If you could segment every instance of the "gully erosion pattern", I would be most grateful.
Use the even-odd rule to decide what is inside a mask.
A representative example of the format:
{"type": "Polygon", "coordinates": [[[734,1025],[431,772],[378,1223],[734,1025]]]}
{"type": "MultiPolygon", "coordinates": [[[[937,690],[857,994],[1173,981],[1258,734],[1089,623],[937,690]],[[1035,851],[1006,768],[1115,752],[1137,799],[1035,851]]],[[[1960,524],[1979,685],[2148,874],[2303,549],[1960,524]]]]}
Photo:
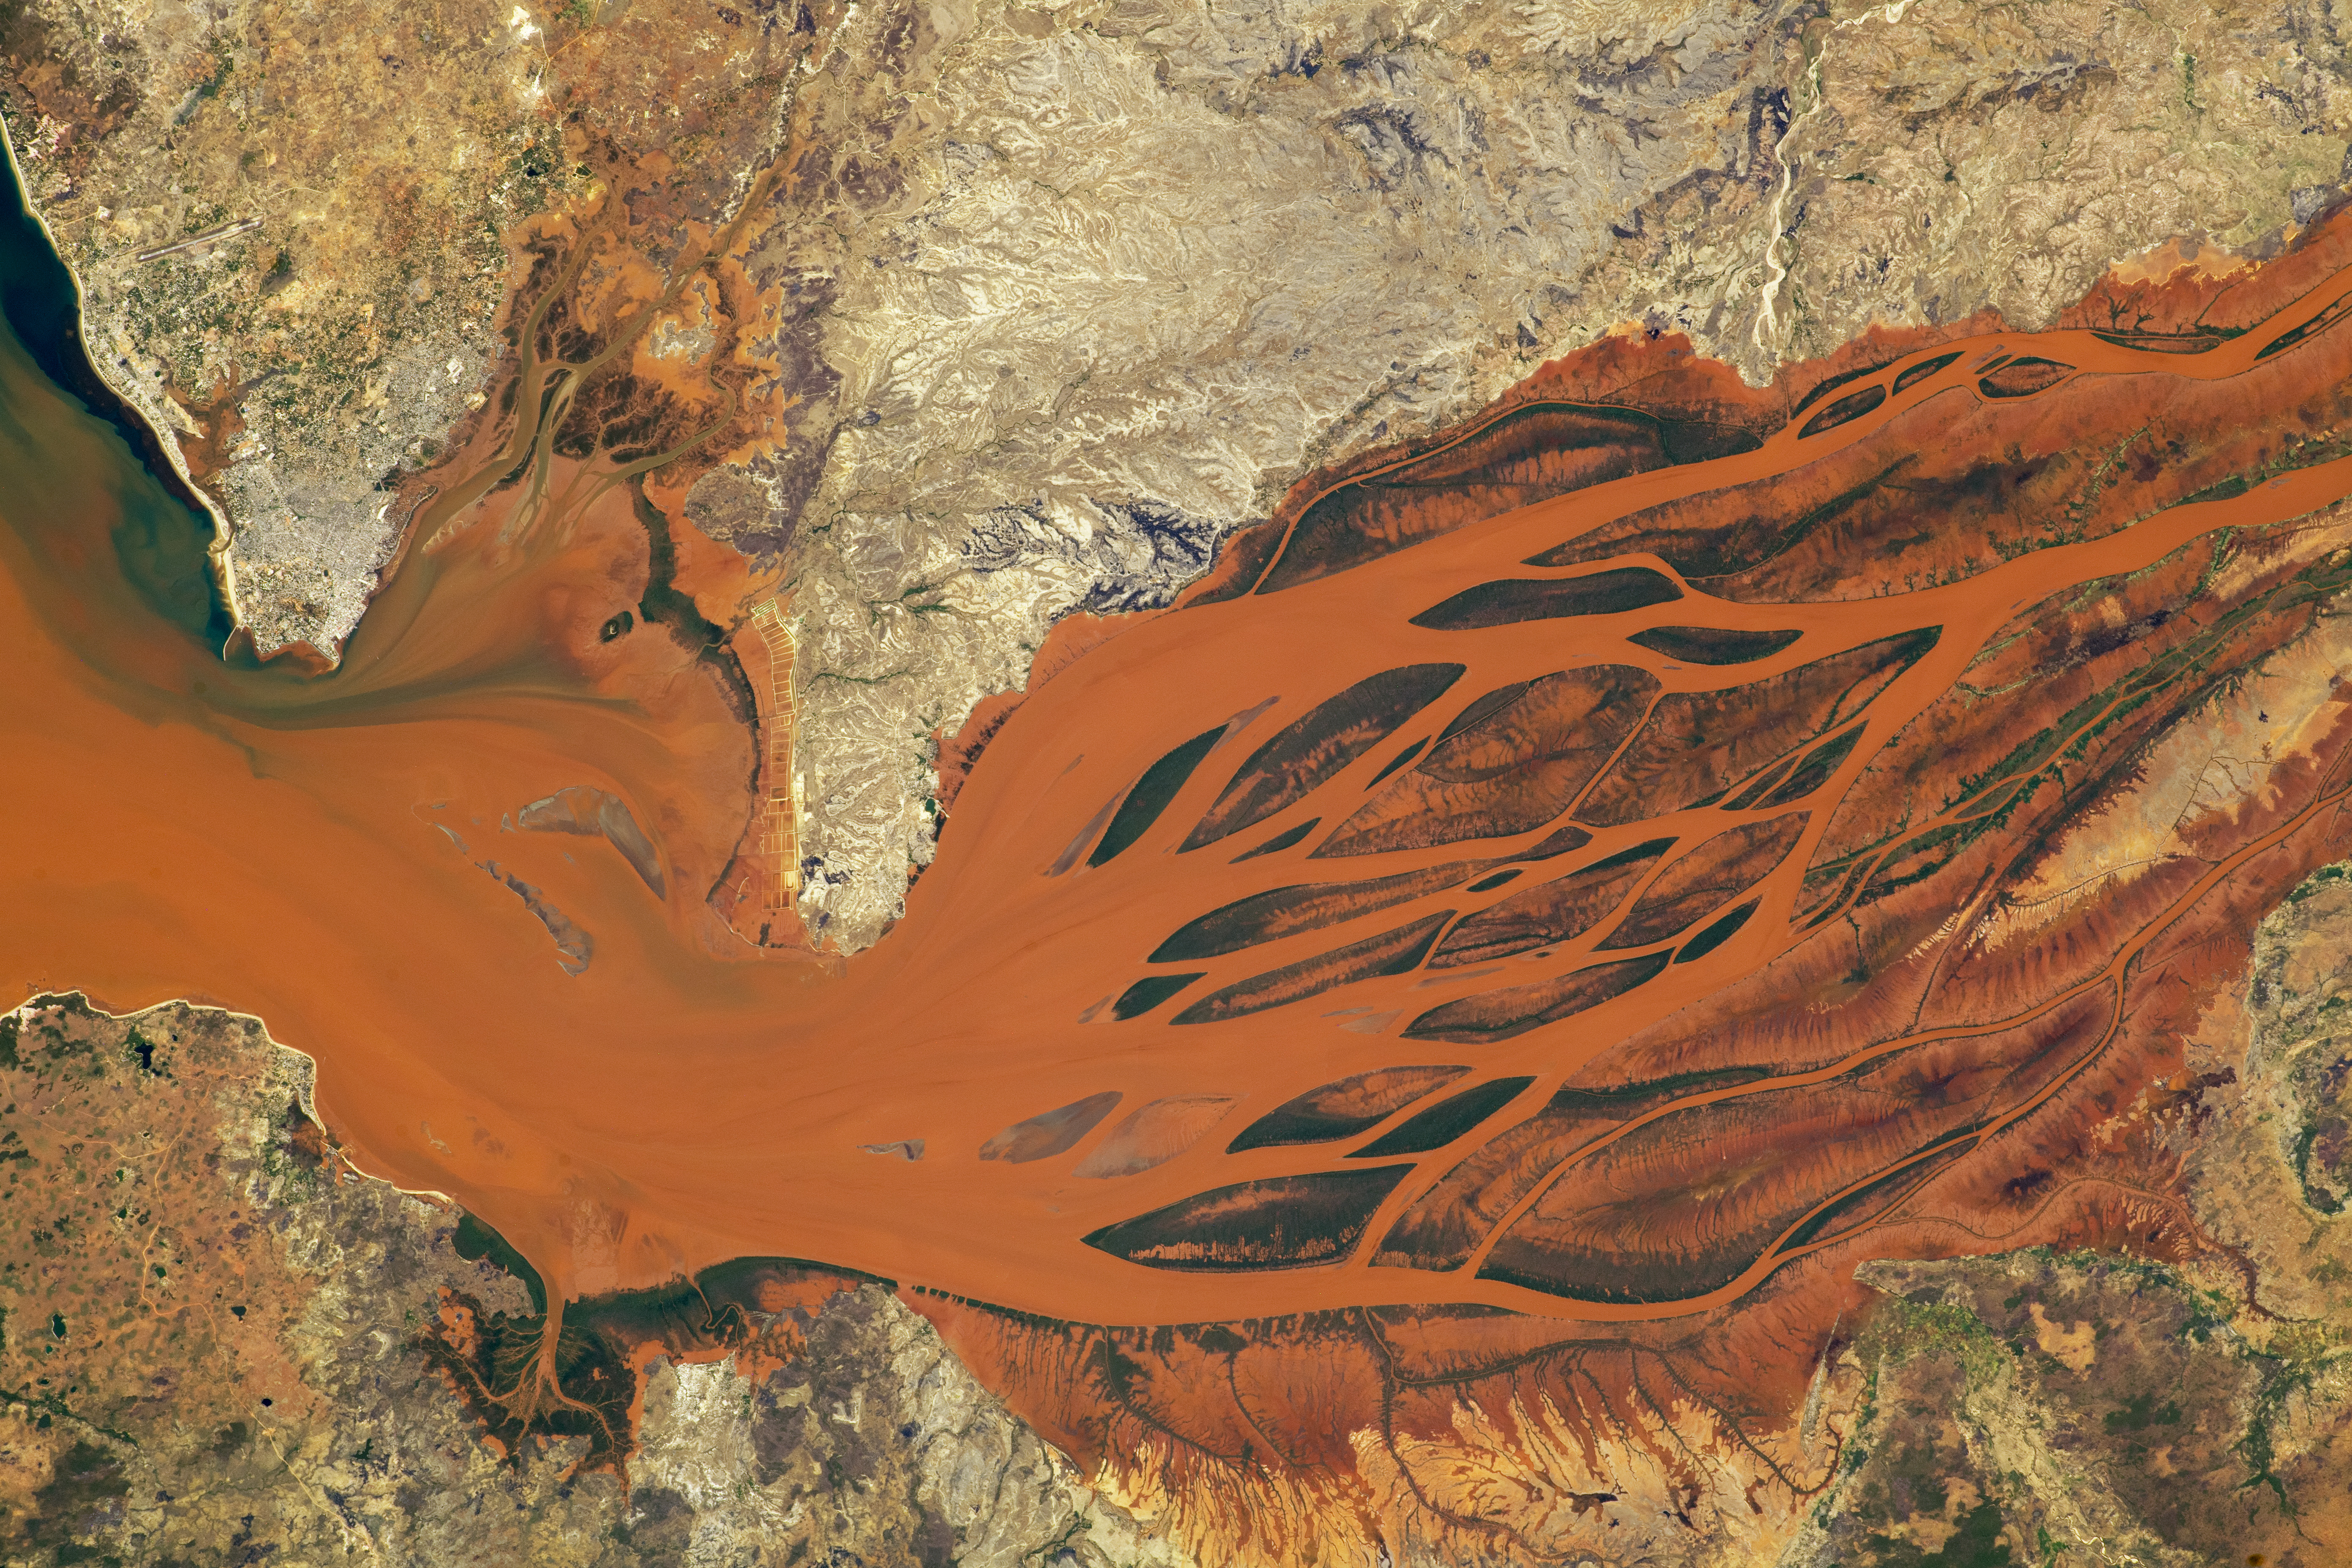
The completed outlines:
{"type": "MultiPolygon", "coordinates": [[[[761,699],[724,635],[759,594],[646,488],[667,452],[600,467],[550,446],[567,395],[591,372],[560,331],[561,264],[518,321],[513,414],[456,458],[336,671],[216,657],[177,510],[112,437],[7,349],[5,637],[16,810],[0,931],[16,985],[79,986],[117,1010],[184,995],[247,1009],[320,1060],[320,1105],[358,1163],[479,1214],[544,1277],[551,1373],[562,1304],[756,1258],[802,1257],[896,1279],[1078,1451],[1112,1439],[1080,1406],[1143,1398],[1137,1361],[1052,1324],[1273,1321],[1377,1347],[1389,1387],[1459,1382],[1576,1334],[1642,1335],[1753,1302],[1800,1380],[1857,1258],[2075,1239],[2180,1246],[2178,1215],[2088,1170],[2089,1131],[2167,1067],[2135,1034],[2200,973],[2201,945],[2337,853],[2352,709],[2326,689],[2174,851],[2038,901],[2023,892],[2066,828],[2116,799],[2151,743],[2310,634],[2351,578],[2351,229],[2335,226],[2255,272],[2108,288],[2050,332],[1950,331],[1857,343],[1793,405],[1661,343],[1605,342],[1492,418],[1307,490],[1171,612],[1119,621],[1000,718],[898,930],[856,962],[758,953],[722,908],[772,799],[761,699]],[[1573,396],[1605,367],[1628,394],[1573,396]]],[[[1222,1329],[1184,1342],[1232,1363],[1245,1341],[1222,1329]]],[[[1257,1445],[1320,1417],[1257,1412],[1257,1445]]]]}

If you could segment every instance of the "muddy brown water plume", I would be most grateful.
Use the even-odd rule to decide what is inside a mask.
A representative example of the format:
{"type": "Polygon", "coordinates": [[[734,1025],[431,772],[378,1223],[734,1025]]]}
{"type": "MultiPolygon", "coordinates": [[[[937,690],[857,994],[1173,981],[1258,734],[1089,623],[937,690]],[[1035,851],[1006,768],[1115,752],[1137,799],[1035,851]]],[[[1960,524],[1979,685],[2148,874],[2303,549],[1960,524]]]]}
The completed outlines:
{"type": "MultiPolygon", "coordinates": [[[[519,423],[457,459],[336,671],[234,667],[148,606],[124,569],[126,539],[165,531],[170,505],[112,437],[10,353],[0,370],[10,809],[0,943],[19,992],[72,986],[117,1009],[186,995],[233,1004],[320,1060],[320,1105],[358,1163],[479,1214],[539,1268],[556,1300],[653,1287],[737,1257],[811,1258],[906,1283],[951,1328],[971,1301],[1067,1323],[1412,1321],[1499,1345],[1536,1322],[1640,1337],[1743,1303],[1780,1272],[2018,1165],[2072,1094],[2109,1094],[2126,993],[2168,941],[2322,845],[2345,787],[2329,729],[2203,863],[2151,883],[2065,969],[1908,957],[2029,857],[2151,736],[2287,637],[2345,584],[2336,555],[2188,570],[2183,552],[2268,538],[2350,493],[2347,246],[2330,232],[2232,285],[2242,327],[2168,348],[2084,329],[1898,339],[1794,418],[1777,392],[1704,431],[1544,409],[1390,467],[1357,520],[1332,485],[1178,610],[1117,625],[992,725],[899,926],[854,960],[751,949],[709,910],[759,800],[760,745],[721,634],[741,624],[754,585],[643,486],[660,457],[604,469],[553,449],[569,371],[528,365],[519,423]],[[1976,664],[2053,635],[1979,733],[1948,711],[1976,664]],[[1625,441],[1640,449],[1589,462],[1542,459],[1541,441],[1625,441]],[[2106,611],[2172,573],[2174,599],[2119,623],[2106,611]]],[[[1721,378],[1666,343],[1641,353],[1722,401],[1721,378]]]]}

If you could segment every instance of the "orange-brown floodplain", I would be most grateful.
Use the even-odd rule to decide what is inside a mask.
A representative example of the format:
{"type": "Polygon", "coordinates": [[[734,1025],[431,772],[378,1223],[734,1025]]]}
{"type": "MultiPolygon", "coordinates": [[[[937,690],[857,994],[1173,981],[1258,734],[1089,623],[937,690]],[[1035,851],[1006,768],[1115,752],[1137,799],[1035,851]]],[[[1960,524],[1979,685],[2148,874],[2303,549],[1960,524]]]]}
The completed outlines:
{"type": "MultiPolygon", "coordinates": [[[[1541,1203],[1541,1179],[1443,1267],[1415,1267],[1391,1229],[1484,1139],[1508,1129],[1615,1042],[1762,969],[1863,880],[1807,890],[1839,800],[1885,745],[1942,695],[2013,616],[2074,584],[2143,571],[2200,536],[2302,517],[2352,493],[2352,458],[2287,468],[2232,495],[2043,535],[2001,558],[1889,571],[1878,591],[1843,597],[1727,575],[1711,593],[1653,546],[1526,565],[1644,509],[1785,477],[1793,519],[1810,471],[1865,443],[2000,447],[2038,417],[2087,449],[2095,411],[2161,395],[2238,408],[2251,428],[2344,379],[2351,339],[2322,329],[2263,351],[2352,289],[2352,271],[2309,253],[2265,324],[2183,353],[2082,330],[1940,337],[1824,395],[1754,449],[1623,475],[1360,560],[1129,620],[1034,689],[982,751],[899,925],[852,960],[751,947],[711,907],[766,787],[741,700],[675,626],[605,633],[647,590],[647,533],[626,478],[556,458],[527,426],[426,506],[340,669],[236,668],[154,616],[123,582],[110,535],[166,504],[124,451],[10,350],[0,385],[0,644],[10,785],[0,934],[12,994],[78,987],[116,1011],[185,996],[248,1011],[320,1063],[320,1108],[361,1166],[478,1212],[569,1298],[664,1280],[739,1255],[798,1256],[1066,1321],[1180,1323],[1387,1303],[1464,1302],[1591,1320],[1667,1318],[1734,1300],[1814,1242],[1803,1221],[1875,1182],[1977,1145],[2058,1092],[2105,1040],[2123,969],[2168,921],[2340,797],[2336,786],[2169,894],[2166,912],[2081,976],[2003,1011],[1895,1031],[1768,1086],[1816,1083],[1934,1040],[1990,1038],[2073,1007],[2094,1018],[2043,1073],[1969,1124],[1853,1167],[1706,1289],[1632,1302],[1531,1287],[1488,1263],[1505,1228],[1541,1203]],[[1294,1097],[1357,1074],[1448,1067],[1362,1131],[1498,1079],[1530,1080],[1456,1137],[1351,1164],[1352,1142],[1229,1143],[1294,1097]],[[1252,798],[1313,783],[1234,832],[1184,848],[1253,754],[1326,701],[1385,671],[1454,665],[1459,674],[1321,777],[1295,755],[1252,798]],[[1246,1242],[1143,1239],[1109,1228],[1243,1183],[1395,1169],[1372,1205],[1318,1241],[1305,1218],[1246,1242]],[[1927,627],[1855,661],[1848,696],[1743,753],[1685,695],[1743,688],[1927,627]],[[1536,886],[1667,837],[1580,930],[1519,947],[1461,923],[1536,886]],[[618,797],[657,852],[665,896],[605,837],[508,829],[522,808],[577,785],[618,797]],[[1179,929],[1262,892],[1412,875],[1234,944],[1179,929]],[[1726,830],[1752,826],[1769,856],[1664,909],[1676,867],[1726,830]],[[1660,627],[1800,634],[1738,664],[1708,664],[1628,639],[1660,627]],[[1629,588],[1584,613],[1529,610],[1551,584],[1618,571],[1629,588]],[[1119,808],[1147,775],[1177,787],[1157,814],[1119,808]],[[1632,960],[1613,997],[1564,977],[1632,960]],[[1497,691],[1446,763],[1441,730],[1497,691]],[[1999,355],[2058,369],[1995,384],[1999,355]],[[1412,742],[1440,743],[1370,787],[1412,742]],[[1761,902],[1707,942],[1719,910],[1761,902]],[[1090,1115],[1015,1125],[1093,1099],[1090,1115]],[[530,454],[523,484],[489,489],[530,454]]],[[[715,623],[736,624],[756,587],[677,522],[677,582],[715,623]]],[[[1750,1093],[1734,1081],[1663,1099],[1648,1120],[1750,1093]]],[[[531,364],[519,407],[562,385],[531,364]]],[[[1952,780],[1948,821],[1983,809],[1952,780]]]]}

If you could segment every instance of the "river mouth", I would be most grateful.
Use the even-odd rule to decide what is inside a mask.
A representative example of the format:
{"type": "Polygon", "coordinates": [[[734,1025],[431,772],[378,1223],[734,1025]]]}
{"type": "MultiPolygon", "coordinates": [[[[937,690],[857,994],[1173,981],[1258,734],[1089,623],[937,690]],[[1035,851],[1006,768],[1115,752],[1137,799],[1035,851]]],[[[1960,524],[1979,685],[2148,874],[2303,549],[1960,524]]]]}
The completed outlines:
{"type": "MultiPolygon", "coordinates": [[[[786,940],[796,854],[774,837],[785,711],[756,614],[777,592],[685,521],[654,458],[603,468],[556,455],[548,440],[577,368],[525,360],[516,405],[542,412],[453,457],[338,668],[224,658],[194,514],[20,342],[0,345],[0,626],[17,846],[0,870],[7,980],[27,991],[80,988],[112,1009],[216,997],[319,1059],[320,1108],[363,1168],[458,1201],[529,1258],[557,1300],[657,1285],[740,1257],[801,1257],[1043,1316],[1113,1322],[1196,1321],[1353,1309],[1466,1305],[1582,1321],[1661,1321],[1718,1308],[1979,1158],[2099,1063],[2146,944],[2337,800],[2319,783],[2152,907],[2085,973],[2033,991],[1995,983],[1976,1012],[1694,1079],[1633,1073],[1611,1054],[1684,1009],[1804,963],[1854,911],[1902,900],[1989,834],[2026,833],[2069,760],[2198,695],[2211,656],[2194,638],[2103,695],[2009,713],[2006,748],[1872,826],[1864,774],[2044,605],[2060,620],[2213,540],[2321,513],[2352,492],[2352,457],[2244,458],[2343,380],[2347,270],[2295,253],[2260,325],[2190,355],[2079,329],[1925,340],[1788,417],[1696,434],[1553,400],[1326,489],[1259,561],[1167,614],[1133,617],[1030,692],[982,752],[899,926],[850,962],[786,940]],[[1812,1161],[1801,1090],[1860,1082],[1889,1108],[1854,1153],[1812,1161]],[[1645,1202],[1686,1216],[1671,1240],[1572,1194],[1634,1170],[1670,1170],[1645,1202]],[[1685,1170],[1693,1142],[1762,1149],[1723,1171],[1685,1170]],[[762,877],[765,914],[747,941],[743,890],[762,877]],[[2073,463],[2073,511],[2038,510],[2073,463]],[[2133,445],[2155,418],[2179,432],[2170,447],[2133,445]]],[[[2230,637],[2338,591],[2330,560],[2297,561],[2212,611],[2230,637]]]]}

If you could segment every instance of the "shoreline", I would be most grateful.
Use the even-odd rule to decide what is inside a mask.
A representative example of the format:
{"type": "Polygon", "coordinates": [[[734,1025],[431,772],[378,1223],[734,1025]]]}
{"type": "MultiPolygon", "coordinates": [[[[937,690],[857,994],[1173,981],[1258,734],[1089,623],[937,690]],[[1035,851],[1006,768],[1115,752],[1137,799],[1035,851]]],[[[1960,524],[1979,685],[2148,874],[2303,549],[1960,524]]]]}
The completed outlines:
{"type": "MultiPolygon", "coordinates": [[[[110,1021],[135,1025],[138,1021],[174,1007],[218,1015],[231,1021],[254,1026],[270,1049],[284,1053],[299,1061],[297,1109],[324,1132],[331,1131],[316,1100],[320,1059],[303,1049],[278,1041],[264,1017],[219,1003],[176,995],[125,1011],[115,1010],[78,987],[37,990],[1,1013],[0,1019],[16,1019],[40,1006],[70,1003],[110,1021]]],[[[484,1222],[447,1193],[427,1188],[409,1189],[361,1165],[340,1141],[328,1143],[331,1153],[358,1180],[380,1183],[400,1194],[484,1222]]]]}
{"type": "Polygon", "coordinates": [[[85,289],[38,203],[33,197],[7,117],[0,113],[0,148],[18,207],[39,236],[65,279],[71,296],[70,351],[92,384],[87,387],[61,382],[63,389],[82,401],[92,416],[118,428],[142,464],[178,500],[205,518],[210,536],[205,547],[208,575],[218,612],[227,620],[228,631],[215,652],[221,657],[237,636],[248,632],[239,596],[233,556],[228,552],[236,530],[222,510],[194,479],[177,445],[105,371],[90,350],[85,289]],[[113,405],[112,411],[89,406],[92,391],[103,394],[113,405]],[[158,473],[156,458],[164,466],[158,473]]]}

